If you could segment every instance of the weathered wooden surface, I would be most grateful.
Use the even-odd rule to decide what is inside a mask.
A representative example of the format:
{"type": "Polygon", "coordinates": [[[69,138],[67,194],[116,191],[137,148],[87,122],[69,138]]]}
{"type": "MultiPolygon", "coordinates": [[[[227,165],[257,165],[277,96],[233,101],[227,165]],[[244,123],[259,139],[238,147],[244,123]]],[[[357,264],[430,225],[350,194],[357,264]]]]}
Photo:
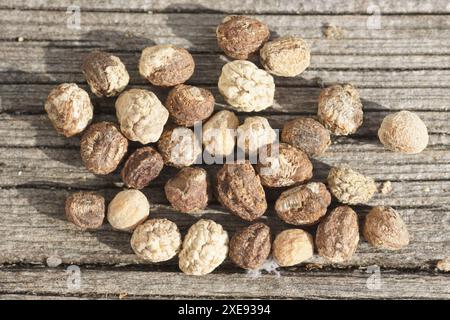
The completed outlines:
{"type": "MultiPolygon", "coordinates": [[[[132,11],[194,12],[192,13],[213,11],[240,13],[292,13],[296,14],[325,13],[341,14],[346,13],[371,13],[378,9],[384,13],[450,13],[450,9],[446,0],[410,0],[406,2],[387,0],[379,0],[375,2],[378,8],[373,9],[374,1],[370,0],[351,0],[343,2],[339,0],[330,0],[326,1],[308,0],[302,1],[280,0],[276,1],[270,0],[235,0],[221,1],[199,0],[140,0],[130,1],[125,8],[121,0],[102,0],[98,1],[78,0],[77,5],[90,11],[112,11],[127,12],[132,11]]],[[[46,9],[66,11],[68,6],[74,3],[69,0],[8,0],[1,3],[0,8],[16,9],[46,9]]]]}
{"type": "MultiPolygon", "coordinates": [[[[229,1],[128,1],[126,9],[121,1],[77,1],[81,11],[81,29],[68,29],[66,9],[72,1],[17,1],[5,0],[0,2],[0,166],[0,295],[2,299],[58,298],[116,298],[126,293],[128,298],[262,297],[285,298],[450,298],[450,275],[435,271],[436,261],[450,255],[450,7],[446,0],[430,1],[337,1],[229,1]],[[216,110],[226,107],[215,86],[222,66],[227,60],[218,49],[214,35],[215,28],[226,13],[252,13],[269,24],[274,36],[292,34],[302,36],[311,44],[312,66],[299,78],[276,79],[276,104],[263,112],[275,128],[280,128],[286,120],[299,115],[315,115],[317,97],[322,86],[335,82],[353,82],[359,87],[365,110],[364,126],[352,137],[333,138],[333,144],[324,156],[314,160],[314,180],[324,180],[331,165],[347,164],[375,178],[379,186],[383,181],[392,180],[393,191],[385,195],[378,193],[368,205],[388,205],[396,207],[405,219],[412,236],[411,244],[403,250],[391,252],[373,249],[362,239],[354,258],[347,263],[333,266],[317,256],[296,268],[283,269],[279,277],[270,273],[255,279],[234,267],[228,260],[210,276],[189,278],[177,271],[176,260],[156,265],[146,264],[136,258],[129,245],[130,234],[114,232],[107,224],[99,232],[80,232],[65,220],[63,210],[64,198],[73,190],[98,190],[109,200],[121,189],[118,173],[103,177],[94,176],[85,170],[79,157],[79,137],[66,139],[56,134],[44,113],[43,100],[56,83],[73,81],[86,88],[80,69],[82,57],[95,47],[111,51],[123,59],[131,75],[131,86],[150,88],[164,101],[168,90],[151,87],[137,74],[137,63],[142,47],[156,43],[171,43],[185,47],[195,54],[196,72],[189,82],[211,88],[217,100],[216,110]],[[384,150],[378,141],[376,134],[380,122],[387,113],[399,110],[415,110],[426,123],[430,133],[430,145],[420,155],[400,155],[384,150]],[[78,291],[67,290],[65,267],[75,263],[82,269],[82,286],[78,291]],[[370,276],[364,269],[374,265],[381,267],[381,288],[375,289],[366,283],[370,276]],[[329,24],[343,29],[343,38],[325,38],[323,31],[329,24]],[[46,258],[60,257],[63,265],[56,269],[46,268],[46,258]]],[[[183,233],[199,217],[179,214],[170,209],[161,187],[175,169],[167,167],[145,192],[152,203],[152,215],[166,217],[176,221],[183,233]]],[[[204,216],[220,222],[231,234],[245,223],[227,212],[213,199],[204,216]]],[[[97,120],[114,120],[114,99],[93,98],[97,120]]],[[[275,233],[289,227],[277,218],[271,206],[265,220],[275,233]]],[[[361,223],[370,206],[356,206],[361,223]]],[[[267,190],[268,199],[272,204],[280,190],[267,190]]],[[[218,165],[207,168],[213,175],[218,165]]],[[[130,150],[139,146],[133,142],[130,150]]]]}
{"type": "Polygon", "coordinates": [[[52,269],[46,270],[41,268],[29,269],[7,268],[0,271],[0,280],[6,290],[16,294],[29,295],[33,294],[75,296],[85,295],[103,298],[133,297],[152,298],[170,298],[174,297],[187,298],[194,296],[202,298],[295,298],[342,298],[351,299],[356,297],[365,298],[389,298],[393,296],[405,299],[416,299],[436,296],[446,299],[450,298],[447,279],[445,275],[432,275],[424,273],[409,274],[392,271],[387,271],[382,274],[380,286],[367,284],[369,275],[363,270],[356,270],[348,272],[310,271],[283,271],[279,277],[272,275],[264,275],[255,279],[243,273],[219,274],[212,274],[207,277],[190,277],[178,272],[153,272],[146,270],[123,271],[107,269],[81,269],[81,285],[79,289],[75,287],[67,287],[67,274],[64,269],[52,269]],[[334,290],[329,290],[329,285],[333,284],[334,290]]]}

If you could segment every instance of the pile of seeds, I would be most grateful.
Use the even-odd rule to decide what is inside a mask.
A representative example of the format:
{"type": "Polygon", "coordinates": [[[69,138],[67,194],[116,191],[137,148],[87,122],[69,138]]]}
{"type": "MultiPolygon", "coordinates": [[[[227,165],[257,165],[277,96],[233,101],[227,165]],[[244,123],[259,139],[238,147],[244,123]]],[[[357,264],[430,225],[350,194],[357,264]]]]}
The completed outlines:
{"type": "MultiPolygon", "coordinates": [[[[106,208],[104,197],[94,192],[77,191],[67,198],[65,208],[68,220],[83,230],[93,230],[101,227],[106,214],[108,222],[115,230],[132,232],[131,247],[139,258],[154,263],[169,260],[178,254],[180,269],[187,274],[200,275],[210,273],[228,257],[232,262],[244,269],[257,269],[271,256],[281,266],[293,266],[308,260],[315,252],[334,264],[349,261],[357,249],[359,238],[358,215],[349,205],[366,204],[377,190],[374,180],[345,166],[331,168],[326,183],[308,181],[314,176],[311,158],[323,155],[331,143],[330,134],[340,136],[354,134],[363,124],[363,107],[357,89],[350,84],[336,84],[323,89],[319,96],[317,118],[301,117],[286,122],[282,128],[281,141],[276,141],[277,135],[265,118],[260,116],[247,117],[241,125],[234,111],[247,112],[261,111],[272,106],[274,102],[275,84],[273,76],[296,77],[310,65],[310,49],[302,38],[288,36],[269,41],[269,27],[262,22],[245,16],[228,16],[217,28],[218,45],[230,58],[237,59],[224,65],[218,83],[218,89],[230,108],[214,113],[214,95],[206,89],[184,84],[194,73],[195,61],[187,50],[171,45],[156,45],[143,49],[138,72],[154,86],[172,87],[164,105],[152,91],[141,89],[126,89],[130,78],[124,65],[119,58],[106,52],[94,51],[84,59],[82,70],[92,93],[99,97],[118,96],[115,103],[117,123],[99,122],[89,125],[93,117],[93,106],[87,92],[72,83],[61,84],[51,91],[45,103],[45,109],[56,130],[68,138],[81,133],[81,158],[88,171],[98,175],[106,175],[116,171],[120,163],[124,162],[120,175],[127,188],[117,194],[106,208]],[[179,168],[179,172],[168,180],[164,188],[167,199],[175,210],[185,214],[200,212],[206,208],[210,199],[210,179],[206,170],[193,166],[204,151],[213,157],[222,159],[237,151],[237,145],[247,157],[265,149],[255,164],[247,160],[225,163],[217,173],[213,185],[217,200],[233,214],[252,223],[229,238],[222,226],[211,220],[201,219],[191,226],[183,240],[176,224],[166,219],[147,219],[151,214],[149,201],[140,190],[148,186],[158,176],[165,165],[179,168]],[[279,218],[289,225],[300,227],[318,225],[315,237],[300,228],[286,229],[272,239],[270,228],[262,222],[256,222],[268,209],[264,187],[284,188],[275,203],[275,210],[279,218]],[[143,145],[125,159],[130,139],[143,145]],[[341,204],[327,214],[333,195],[341,204]],[[259,54],[262,68],[246,60],[259,54]],[[198,137],[191,128],[202,123],[202,139],[198,137]]],[[[407,110],[386,116],[377,132],[384,147],[396,152],[419,153],[428,145],[427,128],[417,115],[407,110]]],[[[362,233],[371,246],[388,250],[398,250],[409,243],[408,231],[398,212],[389,207],[374,207],[366,217],[362,233]]]]}

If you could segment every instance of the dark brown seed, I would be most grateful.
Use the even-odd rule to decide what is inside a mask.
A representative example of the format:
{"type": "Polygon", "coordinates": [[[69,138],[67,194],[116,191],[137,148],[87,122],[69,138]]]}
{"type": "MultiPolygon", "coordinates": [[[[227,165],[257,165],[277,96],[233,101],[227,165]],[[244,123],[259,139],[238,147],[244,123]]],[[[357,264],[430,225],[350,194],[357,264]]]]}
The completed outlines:
{"type": "Polygon", "coordinates": [[[249,161],[243,163],[226,164],[217,172],[217,192],[218,200],[233,213],[245,220],[252,221],[258,218],[264,214],[267,208],[267,204],[264,190],[261,184],[260,178],[256,173],[249,161]]]}
{"type": "Polygon", "coordinates": [[[103,222],[105,215],[105,202],[102,196],[93,192],[80,191],[72,194],[67,197],[65,204],[65,212],[68,220],[77,226],[84,230],[88,229],[92,230],[100,228],[103,222]]]}
{"type": "Polygon", "coordinates": [[[229,258],[238,266],[245,269],[255,269],[261,266],[267,259],[270,253],[271,247],[270,230],[268,226],[263,223],[255,223],[239,231],[231,238],[229,246],[229,258]]]}
{"type": "Polygon", "coordinates": [[[200,122],[208,118],[213,113],[215,100],[213,94],[208,90],[188,85],[182,84],[178,85],[170,91],[166,102],[166,106],[174,122],[179,125],[189,127],[194,126],[195,122],[200,122]]]}
{"type": "Polygon", "coordinates": [[[279,217],[287,223],[295,225],[312,225],[319,221],[320,218],[324,216],[331,201],[331,196],[323,183],[313,182],[304,185],[292,188],[283,192],[277,200],[275,204],[275,209],[279,217]]]}
{"type": "Polygon", "coordinates": [[[85,57],[82,66],[82,70],[89,85],[93,93],[98,96],[104,96],[108,97],[116,95],[125,89],[129,81],[129,75],[124,65],[119,58],[106,52],[98,51],[93,51],[85,57]]]}
{"type": "Polygon", "coordinates": [[[357,215],[354,210],[347,206],[341,206],[336,208],[319,224],[316,235],[316,245],[319,255],[329,260],[334,263],[344,262],[350,259],[356,251],[359,240],[359,232],[357,215]]]}
{"type": "Polygon", "coordinates": [[[144,147],[136,150],[127,160],[121,172],[122,179],[128,187],[136,189],[141,189],[145,187],[158,176],[163,168],[164,164],[162,156],[157,151],[151,147],[144,147]]]}
{"type": "Polygon", "coordinates": [[[114,124],[109,122],[100,122],[90,126],[83,135],[81,141],[81,157],[87,169],[92,173],[104,175],[113,172],[117,167],[127,151],[128,141],[120,132],[114,124]]]}
{"type": "Polygon", "coordinates": [[[310,157],[322,155],[331,143],[329,131],[324,126],[314,119],[305,117],[301,117],[287,122],[283,127],[281,137],[281,141],[289,144],[306,152],[310,157]]]}
{"type": "Polygon", "coordinates": [[[258,163],[256,167],[261,178],[261,182],[264,186],[271,187],[284,187],[299,184],[311,179],[312,175],[313,166],[306,153],[301,150],[284,143],[281,143],[276,145],[269,145],[260,149],[258,163]],[[278,156],[276,153],[276,149],[278,146],[278,156]]]}
{"type": "Polygon", "coordinates": [[[264,43],[269,39],[270,33],[268,26],[260,21],[256,19],[245,16],[227,16],[217,28],[216,33],[219,47],[225,52],[225,54],[235,59],[239,59],[244,60],[249,58],[249,56],[257,52],[264,43]]]}
{"type": "Polygon", "coordinates": [[[208,201],[208,187],[207,174],[205,170],[200,168],[195,168],[187,167],[180,170],[177,175],[167,181],[165,188],[165,193],[168,200],[175,209],[184,213],[192,213],[206,208],[208,201]]]}

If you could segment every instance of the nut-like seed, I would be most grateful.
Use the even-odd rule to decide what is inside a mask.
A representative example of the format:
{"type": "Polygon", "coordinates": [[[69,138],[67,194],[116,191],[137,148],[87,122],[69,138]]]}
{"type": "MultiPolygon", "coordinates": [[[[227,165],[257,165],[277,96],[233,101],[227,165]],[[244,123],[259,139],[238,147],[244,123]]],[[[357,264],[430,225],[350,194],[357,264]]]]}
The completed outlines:
{"type": "Polygon", "coordinates": [[[314,242],[312,236],[304,230],[298,229],[289,229],[283,231],[277,235],[273,243],[272,255],[278,264],[283,267],[292,266],[303,262],[309,259],[313,256],[314,248],[314,242]]]}
{"type": "Polygon", "coordinates": [[[230,240],[229,256],[232,261],[238,266],[245,269],[255,269],[261,266],[269,256],[271,248],[270,231],[269,227],[263,223],[255,223],[237,232],[230,240]]]}
{"type": "Polygon", "coordinates": [[[266,43],[260,51],[261,62],[266,70],[275,75],[286,77],[294,77],[302,73],[310,64],[310,49],[306,42],[302,38],[291,36],[286,36],[266,43]]]}
{"type": "Polygon", "coordinates": [[[449,259],[448,257],[438,261],[436,265],[437,269],[444,272],[450,272],[450,257],[449,259]]]}
{"type": "Polygon", "coordinates": [[[93,51],[85,57],[82,67],[82,71],[93,93],[100,97],[109,97],[114,96],[121,92],[128,84],[130,78],[125,66],[119,58],[106,52],[98,51],[93,51]]]}
{"type": "Polygon", "coordinates": [[[189,166],[195,163],[201,154],[201,145],[194,133],[191,129],[184,127],[177,127],[173,128],[169,128],[165,129],[158,142],[158,148],[163,158],[166,165],[173,166],[179,168],[189,166]]]}
{"type": "Polygon", "coordinates": [[[181,236],[177,226],[174,222],[166,219],[151,219],[136,227],[131,238],[131,246],[133,250],[140,258],[153,262],[160,262],[169,260],[177,254],[181,245],[181,236]]]}
{"type": "Polygon", "coordinates": [[[383,182],[380,188],[380,193],[384,195],[388,194],[392,192],[393,188],[391,181],[386,181],[384,182],[383,182]]]}
{"type": "Polygon", "coordinates": [[[223,19],[221,24],[217,27],[216,32],[219,47],[225,52],[225,54],[235,59],[248,59],[250,55],[256,53],[264,43],[269,39],[270,33],[268,26],[256,19],[245,16],[228,16],[223,19]]]}
{"type": "Polygon", "coordinates": [[[310,157],[322,155],[331,143],[329,131],[321,124],[312,118],[300,117],[285,123],[282,130],[281,141],[289,144],[306,152],[310,157]]]}
{"type": "Polygon", "coordinates": [[[81,139],[81,157],[87,169],[96,174],[104,175],[112,172],[115,170],[127,151],[128,145],[128,141],[120,132],[114,124],[109,122],[100,122],[92,125],[86,130],[81,139]]]}
{"type": "Polygon", "coordinates": [[[259,148],[272,143],[276,141],[277,135],[270,125],[267,119],[263,117],[257,116],[247,117],[244,121],[244,123],[237,128],[237,138],[238,146],[247,154],[255,154],[259,148]]]}
{"type": "Polygon", "coordinates": [[[151,147],[143,147],[136,150],[127,160],[121,172],[122,179],[128,187],[136,189],[141,189],[145,187],[160,174],[164,164],[162,156],[157,151],[151,147]]]}
{"type": "Polygon", "coordinates": [[[191,77],[194,71],[195,65],[193,58],[187,50],[171,45],[155,45],[144,49],[140,58],[139,65],[139,71],[141,75],[154,85],[163,87],[174,86],[185,82],[191,77]]]}
{"type": "Polygon", "coordinates": [[[318,109],[318,116],[321,123],[335,135],[347,135],[355,133],[362,124],[363,120],[363,107],[358,93],[354,86],[348,84],[343,85],[334,85],[322,90],[319,96],[318,109]]]}
{"type": "Polygon", "coordinates": [[[273,77],[264,70],[260,69],[251,62],[243,60],[235,60],[224,65],[219,79],[218,86],[220,92],[228,103],[238,111],[248,112],[259,111],[263,110],[273,105],[274,100],[275,86],[273,77]]]}
{"type": "Polygon", "coordinates": [[[396,152],[400,152],[410,154],[414,154],[419,153],[425,149],[428,143],[429,139],[427,128],[423,122],[415,113],[407,111],[401,111],[396,113],[390,114],[384,118],[378,131],[378,135],[380,140],[386,148],[396,152]]]}
{"type": "Polygon", "coordinates": [[[165,186],[165,193],[168,200],[175,209],[184,213],[190,213],[197,212],[203,209],[205,209],[208,203],[208,187],[207,174],[205,170],[201,168],[195,168],[187,167],[180,170],[177,175],[168,180],[165,186]]]}
{"type": "Polygon", "coordinates": [[[117,230],[128,231],[132,231],[134,228],[148,217],[150,208],[149,202],[144,194],[138,190],[130,189],[119,192],[109,204],[107,218],[112,227],[117,230]]]}
{"type": "Polygon", "coordinates": [[[323,183],[313,182],[304,185],[292,188],[283,192],[277,200],[275,204],[275,210],[280,218],[287,223],[297,225],[312,225],[319,221],[320,218],[324,216],[331,201],[331,196],[323,183]]]}
{"type": "Polygon", "coordinates": [[[45,109],[49,118],[57,132],[66,136],[66,137],[70,137],[83,131],[91,121],[93,116],[93,107],[89,97],[88,93],[73,83],[64,83],[52,89],[45,102],[45,109]]]}
{"type": "Polygon", "coordinates": [[[237,117],[233,112],[226,110],[222,110],[211,117],[203,126],[203,131],[202,135],[203,143],[206,151],[213,156],[226,156],[232,153],[234,150],[236,142],[236,130],[239,125],[239,121],[237,117]]]}
{"type": "Polygon", "coordinates": [[[131,89],[122,93],[116,101],[115,105],[117,117],[119,121],[121,130],[126,137],[133,141],[138,141],[144,144],[155,142],[159,139],[165,124],[168,120],[169,114],[167,110],[161,103],[155,94],[149,91],[141,89],[131,89]]]}
{"type": "Polygon", "coordinates": [[[397,211],[390,207],[384,207],[378,206],[371,209],[371,210],[366,217],[363,232],[365,239],[372,245],[378,248],[393,250],[398,250],[409,244],[409,234],[406,225],[397,211]]]}
{"type": "Polygon", "coordinates": [[[190,227],[187,234],[184,239],[182,247],[179,256],[179,268],[185,273],[191,275],[202,275],[210,273],[222,263],[227,256],[228,250],[228,234],[220,225],[211,220],[202,219],[190,227]]]}
{"type": "Polygon", "coordinates": [[[218,200],[233,213],[245,220],[252,221],[258,218],[264,214],[267,208],[267,204],[264,190],[261,184],[260,178],[257,174],[248,160],[244,163],[238,163],[226,164],[217,172],[217,190],[218,200]]]}
{"type": "Polygon", "coordinates": [[[377,189],[374,180],[370,177],[365,176],[347,167],[332,167],[330,170],[327,180],[330,191],[339,201],[345,204],[365,204],[372,198],[377,189]]]}
{"type": "Polygon", "coordinates": [[[311,162],[305,152],[301,150],[284,143],[273,145],[269,145],[260,149],[257,170],[261,178],[261,182],[264,186],[271,187],[283,187],[290,186],[304,182],[311,179],[313,167],[311,162]]]}
{"type": "Polygon", "coordinates": [[[100,228],[103,223],[105,215],[105,202],[104,197],[96,193],[80,191],[80,192],[73,193],[67,197],[65,204],[65,212],[68,220],[83,230],[94,230],[100,228]]]}
{"type": "Polygon", "coordinates": [[[342,27],[328,24],[322,28],[322,32],[325,37],[326,38],[332,40],[338,40],[343,39],[345,35],[345,31],[342,27]]]}
{"type": "Polygon", "coordinates": [[[359,232],[357,215],[354,210],[347,206],[341,206],[336,208],[319,224],[316,235],[316,245],[319,255],[334,263],[339,263],[344,262],[350,259],[356,251],[359,240],[359,232]]]}
{"type": "Polygon", "coordinates": [[[170,91],[166,102],[166,106],[169,112],[171,117],[175,123],[182,126],[191,127],[197,122],[200,122],[208,118],[213,113],[215,101],[213,94],[209,90],[188,85],[180,84],[175,87],[170,91]]]}

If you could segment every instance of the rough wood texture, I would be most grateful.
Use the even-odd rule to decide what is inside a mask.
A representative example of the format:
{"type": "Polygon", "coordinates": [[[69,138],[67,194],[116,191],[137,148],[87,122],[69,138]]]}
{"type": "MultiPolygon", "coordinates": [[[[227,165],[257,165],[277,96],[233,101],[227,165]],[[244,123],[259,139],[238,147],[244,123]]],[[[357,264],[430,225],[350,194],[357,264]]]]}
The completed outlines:
{"type": "MultiPolygon", "coordinates": [[[[73,48],[69,49],[38,47],[30,47],[24,50],[25,43],[22,47],[17,45],[3,46],[2,51],[4,58],[0,63],[0,72],[6,75],[2,78],[2,83],[53,83],[70,82],[81,83],[85,81],[80,69],[82,58],[93,48],[73,48]],[[71,55],[66,54],[67,50],[71,51],[71,55]]],[[[368,70],[349,68],[353,57],[349,56],[347,60],[347,67],[343,61],[342,67],[337,70],[331,69],[307,69],[301,77],[291,78],[276,78],[275,84],[280,87],[287,86],[314,86],[345,81],[350,82],[361,88],[373,87],[390,88],[388,87],[415,88],[444,87],[450,80],[450,70],[437,68],[430,70],[420,70],[410,69],[404,70],[372,69],[370,64],[368,70]]],[[[207,85],[217,82],[221,72],[222,67],[228,60],[219,54],[194,54],[194,58],[197,62],[194,74],[188,83],[207,85]]],[[[139,76],[136,66],[139,59],[139,51],[132,52],[117,53],[129,70],[131,79],[130,84],[148,85],[148,81],[139,76]]]]}
{"type": "MultiPolygon", "coordinates": [[[[421,89],[399,88],[362,88],[358,90],[362,97],[365,110],[387,112],[396,110],[433,111],[450,111],[450,90],[446,88],[425,88],[421,89]]],[[[43,104],[48,94],[55,85],[49,84],[0,84],[0,89],[2,100],[0,107],[0,112],[18,114],[22,113],[31,114],[44,114],[43,104]]],[[[297,114],[316,114],[317,98],[321,88],[290,88],[277,87],[275,95],[275,105],[266,111],[270,112],[297,114]]],[[[114,99],[101,99],[91,96],[97,114],[115,114],[114,99]]],[[[215,96],[218,110],[225,103],[216,86],[203,86],[212,91],[215,96]]],[[[151,88],[163,102],[167,95],[167,90],[156,88],[151,88]]],[[[442,123],[446,119],[444,112],[441,119],[442,123]]],[[[82,84],[83,89],[88,90],[87,86],[82,84]]],[[[137,86],[145,89],[149,88],[145,86],[137,86]]]]}
{"type": "MultiPolygon", "coordinates": [[[[60,256],[64,263],[89,264],[136,264],[141,262],[132,252],[129,244],[130,234],[114,232],[107,224],[98,232],[82,232],[66,221],[63,211],[64,199],[72,191],[59,188],[37,188],[24,187],[2,190],[0,201],[0,232],[7,241],[0,242],[0,263],[12,264],[16,262],[38,264],[45,263],[45,258],[55,255],[60,256]]],[[[370,203],[395,205],[406,222],[412,236],[411,244],[403,250],[392,252],[373,249],[362,240],[355,257],[349,263],[338,265],[358,267],[375,264],[388,268],[433,269],[433,261],[449,255],[448,238],[450,230],[448,226],[450,205],[448,192],[449,184],[437,187],[433,183],[399,182],[394,184],[393,196],[387,197],[379,195],[370,203]],[[407,193],[411,197],[404,198],[407,193]],[[428,188],[428,192],[423,191],[428,188]]],[[[144,190],[152,204],[150,216],[155,217],[165,217],[177,222],[183,233],[199,217],[178,213],[171,209],[164,197],[161,188],[153,187],[144,190]]],[[[232,215],[215,203],[203,212],[203,217],[210,218],[222,224],[231,235],[239,228],[245,226],[245,222],[232,215]]],[[[263,219],[269,224],[275,234],[288,227],[276,217],[272,207],[263,219]]],[[[100,190],[109,201],[120,189],[112,186],[100,190]]],[[[322,259],[316,256],[307,263],[329,265],[322,259]]],[[[370,207],[357,207],[356,210],[362,219],[370,207]]],[[[268,198],[274,202],[277,193],[271,193],[268,198]]],[[[228,263],[218,270],[226,270],[228,263]]],[[[173,260],[163,265],[174,265],[173,260]]],[[[309,228],[313,233],[316,228],[309,228]]]]}
{"type": "MultiPolygon", "coordinates": [[[[19,1],[6,0],[0,3],[0,58],[0,243],[0,299],[117,298],[126,292],[129,298],[221,298],[225,297],[248,298],[450,298],[450,275],[435,270],[436,261],[450,256],[450,40],[450,7],[447,0],[379,1],[360,0],[344,1],[269,1],[144,0],[128,1],[125,8],[121,0],[77,1],[81,11],[81,29],[67,28],[67,7],[73,3],[67,0],[49,1],[45,0],[19,1]],[[81,163],[79,152],[79,137],[65,139],[54,131],[43,110],[44,100],[53,86],[62,82],[75,82],[87,88],[80,70],[82,58],[94,48],[109,50],[122,58],[131,74],[131,86],[151,89],[164,101],[169,90],[152,87],[137,74],[137,62],[142,48],[155,43],[170,43],[188,48],[195,55],[196,71],[190,82],[212,90],[216,98],[216,111],[227,107],[216,86],[221,67],[228,61],[217,47],[214,30],[226,13],[245,13],[256,15],[270,25],[274,37],[293,34],[306,38],[312,49],[312,66],[299,78],[276,78],[276,104],[262,113],[274,128],[281,128],[285,121],[299,115],[315,115],[318,94],[322,86],[335,82],[352,82],[359,87],[365,110],[364,125],[354,136],[333,138],[333,144],[324,156],[314,160],[314,179],[323,182],[331,166],[345,164],[375,178],[379,187],[385,181],[392,180],[393,191],[385,195],[378,193],[367,206],[356,206],[361,224],[371,205],[387,205],[396,207],[407,223],[412,239],[410,246],[396,252],[376,251],[362,239],[355,257],[347,263],[333,266],[316,256],[299,267],[283,269],[280,277],[269,273],[255,280],[234,267],[228,260],[211,276],[191,278],[178,272],[176,259],[157,265],[144,264],[133,254],[129,244],[130,234],[115,232],[107,225],[97,232],[81,232],[66,221],[63,211],[64,199],[74,189],[98,190],[109,200],[121,189],[120,178],[117,173],[102,177],[88,173],[81,163]],[[387,113],[398,110],[414,110],[425,121],[430,133],[430,145],[420,155],[403,155],[386,151],[375,136],[380,123],[387,113]],[[82,268],[82,287],[77,291],[67,290],[65,267],[73,262],[82,268]],[[382,284],[379,290],[368,290],[365,268],[372,265],[381,267],[382,284]],[[47,268],[45,261],[50,256],[60,256],[64,265],[56,269],[47,268]],[[342,28],[343,38],[325,37],[327,25],[342,28]]],[[[199,216],[184,215],[173,211],[164,196],[162,186],[175,169],[166,167],[160,176],[144,191],[152,203],[151,215],[165,217],[177,222],[183,233],[199,216]]],[[[223,224],[230,234],[245,224],[213,200],[202,215],[223,224]]],[[[95,120],[115,120],[114,99],[92,98],[95,108],[95,120]]],[[[276,217],[272,206],[281,190],[266,189],[270,207],[264,219],[276,233],[288,227],[276,217]]],[[[211,176],[220,166],[215,165],[207,168],[211,176]]],[[[132,142],[130,152],[139,145],[132,142]]],[[[249,115],[239,114],[241,120],[249,115]]]]}
{"type": "Polygon", "coordinates": [[[412,274],[400,274],[394,271],[381,271],[380,282],[372,281],[371,275],[363,270],[356,270],[348,272],[309,272],[305,271],[289,272],[283,272],[279,277],[272,275],[264,275],[255,279],[243,273],[235,273],[227,275],[219,274],[211,274],[204,277],[194,277],[172,272],[126,271],[81,269],[81,289],[67,285],[68,275],[64,269],[47,270],[43,269],[17,269],[13,268],[0,270],[0,281],[3,285],[4,290],[16,294],[34,294],[74,296],[86,296],[116,298],[120,296],[126,298],[140,297],[145,298],[192,297],[209,298],[213,297],[226,298],[345,298],[349,299],[362,298],[389,298],[393,296],[404,299],[436,298],[448,299],[450,295],[447,285],[448,277],[444,275],[431,275],[422,273],[412,274]],[[329,290],[329,283],[334,283],[334,291],[329,290]]]}
{"type": "MultiPolygon", "coordinates": [[[[78,0],[77,4],[86,10],[115,11],[123,12],[132,11],[194,12],[192,13],[213,11],[240,13],[292,13],[299,14],[322,13],[334,14],[351,13],[361,13],[372,14],[378,10],[383,13],[437,13],[450,12],[447,0],[410,0],[405,3],[391,0],[377,0],[375,9],[373,0],[351,0],[343,2],[339,0],[318,1],[314,0],[297,1],[285,0],[278,0],[275,5],[273,0],[229,0],[225,2],[205,0],[141,0],[129,1],[125,8],[121,0],[102,0],[98,1],[78,0]]],[[[69,0],[8,0],[2,2],[0,8],[17,9],[38,9],[67,10],[68,6],[74,3],[69,0]]]]}

